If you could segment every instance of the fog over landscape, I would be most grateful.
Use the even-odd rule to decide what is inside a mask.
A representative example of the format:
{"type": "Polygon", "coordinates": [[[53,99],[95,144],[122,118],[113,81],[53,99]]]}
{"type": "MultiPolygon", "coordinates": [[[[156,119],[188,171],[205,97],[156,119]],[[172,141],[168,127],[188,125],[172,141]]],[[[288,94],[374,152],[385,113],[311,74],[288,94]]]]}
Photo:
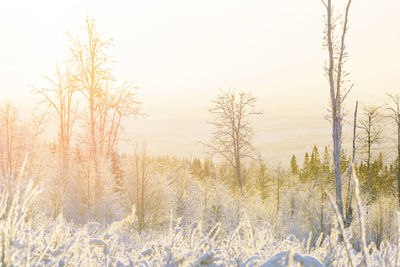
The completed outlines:
{"type": "Polygon", "coordinates": [[[0,266],[90,266],[124,267],[143,266],[219,266],[262,267],[285,266],[388,266],[400,266],[400,20],[400,1],[346,0],[153,0],[145,1],[67,0],[5,1],[0,7],[0,266]]]}
{"type": "MultiPolygon", "coordinates": [[[[32,86],[39,89],[45,82],[40,76],[54,73],[55,64],[65,56],[66,32],[76,31],[82,28],[81,21],[89,14],[96,19],[101,32],[112,34],[115,44],[110,51],[116,61],[115,74],[117,79],[130,80],[140,88],[138,96],[143,103],[143,111],[147,114],[146,121],[140,118],[126,127],[128,131],[147,140],[150,149],[157,153],[171,153],[181,155],[197,154],[203,152],[198,142],[208,138],[207,122],[210,118],[207,111],[218,89],[234,88],[252,91],[259,99],[257,106],[265,113],[256,125],[256,142],[261,152],[271,159],[277,155],[283,161],[292,153],[312,148],[314,142],[324,145],[331,139],[326,133],[329,129],[329,123],[325,119],[329,102],[322,65],[325,59],[325,52],[322,46],[321,16],[315,16],[323,9],[313,1],[293,1],[289,4],[277,0],[273,5],[268,1],[254,1],[245,4],[240,1],[176,1],[161,2],[149,1],[142,3],[118,1],[110,5],[103,1],[92,5],[88,2],[70,1],[56,4],[52,1],[39,1],[37,5],[29,2],[24,5],[10,2],[1,12],[1,30],[4,36],[0,45],[0,77],[4,85],[0,101],[19,99],[29,112],[39,99],[31,94],[32,86]]],[[[385,101],[385,93],[395,92],[398,88],[398,70],[400,66],[400,39],[398,30],[383,26],[399,23],[395,13],[400,7],[399,1],[382,2],[366,1],[353,3],[351,30],[347,47],[352,56],[347,66],[354,86],[347,102],[346,109],[353,110],[356,99],[366,104],[381,103],[385,101]]]]}

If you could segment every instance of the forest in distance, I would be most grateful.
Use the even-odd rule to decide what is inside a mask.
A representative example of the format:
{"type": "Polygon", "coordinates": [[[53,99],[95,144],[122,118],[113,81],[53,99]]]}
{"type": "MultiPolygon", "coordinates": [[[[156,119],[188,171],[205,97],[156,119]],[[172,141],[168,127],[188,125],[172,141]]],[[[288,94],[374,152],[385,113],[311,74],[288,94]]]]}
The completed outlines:
{"type": "Polygon", "coordinates": [[[322,146],[315,144],[299,157],[299,153],[291,155],[281,164],[270,164],[254,141],[256,125],[268,109],[259,103],[259,97],[250,89],[234,87],[215,89],[207,104],[209,136],[196,142],[204,153],[185,156],[153,152],[149,143],[127,136],[126,127],[137,118],[146,119],[146,103],[139,95],[145,89],[128,80],[124,82],[115,72],[118,61],[109,50],[119,48],[109,33],[99,27],[97,18],[87,15],[78,30],[65,33],[63,57],[58,58],[53,71],[40,77],[45,86],[30,86],[31,99],[40,99],[27,116],[13,101],[0,101],[0,266],[278,266],[400,266],[400,86],[397,93],[381,91],[383,102],[365,103],[354,95],[350,64],[352,51],[348,49],[353,31],[350,27],[353,8],[360,8],[360,1],[344,0],[339,4],[333,0],[320,0],[321,34],[325,62],[321,61],[321,74],[325,79],[325,90],[330,142],[322,146]],[[356,101],[349,101],[350,94],[356,101]]]}

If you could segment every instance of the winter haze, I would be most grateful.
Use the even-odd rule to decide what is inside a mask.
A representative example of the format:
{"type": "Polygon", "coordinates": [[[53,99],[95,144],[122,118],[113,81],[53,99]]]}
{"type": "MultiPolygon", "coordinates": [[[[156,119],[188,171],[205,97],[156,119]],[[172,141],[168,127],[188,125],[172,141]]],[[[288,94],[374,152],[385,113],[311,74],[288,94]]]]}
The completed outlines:
{"type": "Polygon", "coordinates": [[[400,40],[400,0],[373,1],[369,0],[189,0],[109,1],[61,0],[9,1],[0,4],[0,267],[29,266],[185,267],[354,266],[400,266],[400,40]]]}
{"type": "MultiPolygon", "coordinates": [[[[2,92],[0,99],[18,99],[25,105],[33,106],[36,102],[31,93],[31,86],[38,87],[44,86],[44,81],[40,76],[54,73],[56,62],[62,60],[66,53],[66,32],[76,32],[82,28],[82,22],[87,15],[94,17],[101,32],[115,40],[115,46],[109,52],[117,62],[114,72],[117,78],[132,81],[140,87],[139,98],[147,115],[146,121],[139,118],[125,127],[128,132],[146,141],[155,153],[185,155],[203,153],[203,148],[197,144],[209,138],[206,122],[210,120],[207,110],[218,89],[234,88],[250,90],[259,98],[257,106],[265,112],[257,123],[255,141],[265,156],[274,161],[284,161],[290,154],[310,149],[315,142],[322,145],[330,141],[329,124],[325,119],[329,102],[323,68],[326,59],[322,44],[323,30],[321,26],[323,18],[319,15],[324,9],[317,1],[172,1],[65,1],[5,2],[0,11],[0,27],[3,39],[0,44],[2,92]]],[[[398,70],[400,66],[400,35],[397,29],[385,26],[398,24],[397,12],[400,8],[400,3],[395,0],[381,2],[366,0],[354,2],[347,48],[352,57],[346,68],[350,73],[354,86],[347,102],[347,109],[354,109],[355,98],[368,104],[385,101],[383,92],[395,92],[398,88],[398,70]]],[[[339,7],[344,5],[338,0],[339,7]]]]}

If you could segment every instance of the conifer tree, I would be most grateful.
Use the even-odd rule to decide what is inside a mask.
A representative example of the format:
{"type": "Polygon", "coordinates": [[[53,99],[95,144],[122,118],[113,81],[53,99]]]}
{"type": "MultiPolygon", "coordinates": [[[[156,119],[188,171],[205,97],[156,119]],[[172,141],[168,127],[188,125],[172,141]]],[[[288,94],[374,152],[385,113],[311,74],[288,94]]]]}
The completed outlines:
{"type": "Polygon", "coordinates": [[[320,157],[319,154],[318,149],[315,144],[314,146],[311,154],[310,165],[310,172],[311,176],[315,177],[319,174],[318,173],[321,163],[320,157]]]}
{"type": "Polygon", "coordinates": [[[297,175],[299,171],[298,165],[297,163],[296,156],[294,155],[292,155],[290,164],[291,168],[291,172],[293,175],[297,175]]]}
{"type": "Polygon", "coordinates": [[[350,160],[346,155],[345,151],[342,148],[341,152],[341,156],[340,160],[341,170],[342,176],[345,173],[349,166],[350,160]]]}
{"type": "Polygon", "coordinates": [[[304,158],[303,166],[301,176],[303,182],[307,180],[308,179],[309,179],[310,172],[309,171],[310,167],[309,169],[310,163],[310,158],[308,152],[306,152],[304,158]]]}
{"type": "Polygon", "coordinates": [[[328,178],[329,180],[332,176],[332,171],[330,159],[330,155],[327,146],[325,146],[324,151],[322,163],[321,171],[323,174],[323,176],[328,178]]]}

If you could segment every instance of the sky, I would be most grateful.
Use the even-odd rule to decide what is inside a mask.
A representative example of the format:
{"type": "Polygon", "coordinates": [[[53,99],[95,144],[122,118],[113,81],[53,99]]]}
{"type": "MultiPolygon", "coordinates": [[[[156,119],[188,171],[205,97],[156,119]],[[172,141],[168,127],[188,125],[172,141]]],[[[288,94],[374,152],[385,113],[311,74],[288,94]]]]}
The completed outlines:
{"type": "MultiPolygon", "coordinates": [[[[39,1],[3,1],[0,8],[0,93],[0,102],[7,100],[17,103],[21,109],[30,109],[38,100],[30,93],[33,87],[38,88],[47,85],[41,75],[50,75],[54,73],[57,61],[62,61],[67,55],[67,32],[78,35],[83,28],[86,15],[94,18],[99,31],[106,37],[113,38],[115,46],[109,52],[115,58],[114,73],[118,81],[130,80],[140,87],[139,96],[147,116],[128,123],[125,133],[133,139],[145,140],[154,153],[169,153],[181,155],[195,155],[203,151],[197,142],[208,140],[210,130],[208,125],[210,101],[216,97],[219,89],[233,88],[252,91],[258,98],[258,107],[265,113],[254,122],[256,134],[254,141],[265,156],[270,159],[287,160],[289,153],[302,153],[306,150],[311,150],[314,143],[322,146],[330,143],[329,124],[324,118],[327,114],[328,98],[328,84],[323,74],[323,68],[327,53],[322,46],[324,9],[320,0],[291,0],[285,1],[255,0],[240,1],[235,0],[83,1],[39,1]]],[[[345,69],[351,73],[349,77],[354,86],[347,102],[347,108],[352,111],[356,99],[363,104],[383,104],[386,100],[385,93],[399,93],[400,48],[400,0],[375,1],[371,0],[353,0],[350,12],[350,25],[347,44],[349,59],[345,69]]],[[[343,1],[333,1],[339,12],[343,7],[343,1]]]]}

